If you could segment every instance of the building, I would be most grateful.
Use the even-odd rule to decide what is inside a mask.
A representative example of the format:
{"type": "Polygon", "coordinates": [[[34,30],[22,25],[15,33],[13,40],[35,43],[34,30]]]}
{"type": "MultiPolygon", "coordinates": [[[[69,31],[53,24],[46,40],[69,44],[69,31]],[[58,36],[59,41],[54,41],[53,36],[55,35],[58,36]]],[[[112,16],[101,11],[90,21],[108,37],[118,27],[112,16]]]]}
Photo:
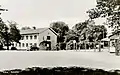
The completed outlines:
{"type": "Polygon", "coordinates": [[[50,49],[56,48],[55,47],[57,43],[57,36],[58,34],[51,28],[37,28],[39,29],[34,29],[20,30],[20,33],[22,37],[21,38],[20,43],[15,43],[12,45],[18,49],[28,49],[32,46],[38,47],[38,48],[42,49],[46,49],[48,47],[50,49]]]}
{"type": "Polygon", "coordinates": [[[120,30],[119,29],[115,31],[109,36],[110,42],[110,52],[115,52],[115,49],[116,43],[119,38],[120,34],[120,30]]]}

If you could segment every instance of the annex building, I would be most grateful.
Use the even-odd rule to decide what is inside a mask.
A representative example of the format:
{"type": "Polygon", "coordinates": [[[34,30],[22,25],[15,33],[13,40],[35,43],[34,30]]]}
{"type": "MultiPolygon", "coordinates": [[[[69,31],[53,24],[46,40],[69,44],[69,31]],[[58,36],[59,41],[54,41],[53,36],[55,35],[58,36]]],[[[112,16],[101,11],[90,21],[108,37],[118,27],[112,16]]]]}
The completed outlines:
{"type": "Polygon", "coordinates": [[[28,49],[32,46],[38,47],[40,49],[46,49],[48,46],[50,50],[51,49],[55,48],[55,47],[57,43],[57,36],[58,34],[51,28],[37,28],[39,29],[34,29],[20,30],[20,33],[22,37],[20,41],[20,43],[15,43],[12,45],[18,49],[28,49]]]}

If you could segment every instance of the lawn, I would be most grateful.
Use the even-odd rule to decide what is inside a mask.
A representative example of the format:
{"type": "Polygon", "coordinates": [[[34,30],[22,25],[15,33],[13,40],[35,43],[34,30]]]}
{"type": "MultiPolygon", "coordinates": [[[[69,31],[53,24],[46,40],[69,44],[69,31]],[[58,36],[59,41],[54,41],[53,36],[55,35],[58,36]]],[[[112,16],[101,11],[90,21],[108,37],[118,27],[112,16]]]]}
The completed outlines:
{"type": "Polygon", "coordinates": [[[106,51],[107,52],[96,52],[90,51],[92,52],[86,51],[87,52],[82,51],[84,52],[76,51],[0,51],[0,70],[13,69],[19,68],[22,69],[30,67],[36,67],[34,66],[41,67],[47,67],[64,66],[73,66],[84,67],[99,68],[108,70],[113,69],[120,69],[120,56],[115,56],[114,54],[110,54],[110,53],[106,51]]]}

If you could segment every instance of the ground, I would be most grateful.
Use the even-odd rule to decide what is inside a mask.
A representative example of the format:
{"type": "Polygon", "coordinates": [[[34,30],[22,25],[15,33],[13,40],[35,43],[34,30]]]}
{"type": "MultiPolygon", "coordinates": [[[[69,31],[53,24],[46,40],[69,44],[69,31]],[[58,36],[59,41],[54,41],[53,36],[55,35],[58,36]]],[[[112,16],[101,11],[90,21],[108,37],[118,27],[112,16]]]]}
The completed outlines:
{"type": "Polygon", "coordinates": [[[34,66],[41,67],[47,67],[64,66],[73,66],[84,67],[99,68],[108,70],[109,68],[109,70],[114,69],[120,69],[120,56],[115,56],[115,54],[112,54],[107,51],[97,52],[91,51],[85,50],[87,51],[74,51],[76,50],[72,51],[68,50],[69,51],[1,51],[0,54],[0,70],[13,69],[17,69],[15,68],[19,69],[17,68],[24,69],[30,67],[36,67],[34,66]]]}

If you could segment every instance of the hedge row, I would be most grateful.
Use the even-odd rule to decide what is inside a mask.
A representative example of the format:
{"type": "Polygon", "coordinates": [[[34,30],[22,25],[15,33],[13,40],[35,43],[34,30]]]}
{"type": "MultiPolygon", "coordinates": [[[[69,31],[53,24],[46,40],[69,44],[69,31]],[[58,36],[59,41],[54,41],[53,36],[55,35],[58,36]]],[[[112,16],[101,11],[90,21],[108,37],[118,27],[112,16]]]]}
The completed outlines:
{"type": "Polygon", "coordinates": [[[33,68],[27,68],[24,70],[18,69],[10,70],[6,70],[2,72],[0,72],[0,75],[120,75],[120,72],[119,74],[120,70],[104,71],[106,70],[98,69],[87,68],[79,67],[61,67],[47,68],[35,67],[31,67],[33,68]]]}

